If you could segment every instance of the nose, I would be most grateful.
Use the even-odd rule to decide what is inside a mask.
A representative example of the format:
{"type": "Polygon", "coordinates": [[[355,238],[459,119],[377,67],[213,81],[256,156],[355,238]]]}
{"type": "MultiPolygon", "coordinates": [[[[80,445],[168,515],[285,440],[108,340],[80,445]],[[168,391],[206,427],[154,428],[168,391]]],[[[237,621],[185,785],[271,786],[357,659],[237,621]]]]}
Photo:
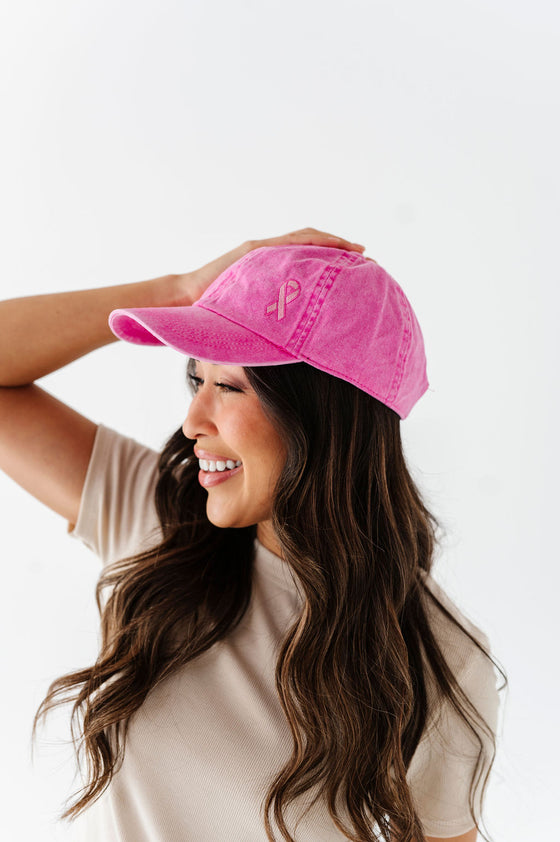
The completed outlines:
{"type": "Polygon", "coordinates": [[[205,435],[216,435],[217,428],[212,419],[211,409],[203,399],[203,393],[200,391],[193,396],[185,419],[182,426],[182,430],[186,438],[191,439],[195,439],[205,435]]]}

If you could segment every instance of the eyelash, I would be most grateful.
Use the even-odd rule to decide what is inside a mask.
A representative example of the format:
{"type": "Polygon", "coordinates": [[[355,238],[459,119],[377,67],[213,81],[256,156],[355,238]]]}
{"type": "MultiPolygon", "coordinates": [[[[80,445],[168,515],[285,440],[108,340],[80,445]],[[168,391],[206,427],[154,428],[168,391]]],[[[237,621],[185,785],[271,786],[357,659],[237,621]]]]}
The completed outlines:
{"type": "MultiPolygon", "coordinates": [[[[215,385],[223,391],[228,392],[240,392],[241,390],[223,383],[216,382],[215,385]]],[[[193,385],[195,393],[198,389],[199,385],[203,382],[201,378],[189,374],[188,376],[193,385]]]]}

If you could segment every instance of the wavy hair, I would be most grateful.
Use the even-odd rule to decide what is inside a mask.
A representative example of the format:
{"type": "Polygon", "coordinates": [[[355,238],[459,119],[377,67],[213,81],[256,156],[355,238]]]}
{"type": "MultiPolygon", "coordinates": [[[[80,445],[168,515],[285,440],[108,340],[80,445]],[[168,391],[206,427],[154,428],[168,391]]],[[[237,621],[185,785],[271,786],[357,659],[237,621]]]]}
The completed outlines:
{"type": "MultiPolygon", "coordinates": [[[[393,410],[349,383],[303,363],[244,368],[250,384],[286,446],[287,457],[273,494],[272,523],[286,562],[298,578],[303,594],[303,608],[282,639],[275,669],[276,689],[293,737],[292,755],[262,798],[267,839],[276,842],[270,820],[271,810],[284,840],[294,842],[282,815],[288,804],[315,786],[325,800],[331,819],[345,837],[356,842],[426,842],[406,778],[416,747],[446,701],[459,713],[480,747],[470,786],[469,808],[478,830],[473,798],[485,766],[481,803],[495,755],[495,735],[459,685],[432,630],[430,618],[434,609],[449,620],[497,667],[507,685],[507,676],[481,643],[450,614],[423,581],[432,568],[439,524],[424,504],[407,467],[401,443],[399,417],[393,410]],[[344,826],[341,809],[352,825],[344,826]]],[[[194,443],[179,429],[170,436],[159,455],[155,502],[163,537],[156,547],[109,565],[101,574],[95,594],[101,618],[101,649],[94,665],[53,680],[35,716],[33,730],[52,707],[73,701],[71,725],[79,767],[85,757],[88,781],[61,817],[74,818],[103,793],[122,761],[129,720],[154,686],[227,636],[238,625],[250,602],[256,526],[218,529],[206,517],[207,492],[199,485],[194,443]]],[[[194,373],[194,360],[188,360],[188,374],[194,373]]]]}

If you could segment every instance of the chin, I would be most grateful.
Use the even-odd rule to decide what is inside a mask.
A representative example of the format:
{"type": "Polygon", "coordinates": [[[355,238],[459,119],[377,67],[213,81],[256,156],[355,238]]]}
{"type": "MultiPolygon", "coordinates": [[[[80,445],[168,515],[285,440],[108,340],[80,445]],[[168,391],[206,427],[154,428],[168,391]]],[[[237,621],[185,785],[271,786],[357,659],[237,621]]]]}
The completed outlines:
{"type": "Polygon", "coordinates": [[[243,528],[257,525],[259,521],[256,519],[252,519],[244,517],[235,517],[222,512],[216,512],[208,511],[207,507],[207,516],[209,521],[215,526],[219,528],[243,528]]]}
{"type": "Polygon", "coordinates": [[[209,512],[207,508],[207,516],[209,521],[215,526],[219,528],[237,528],[246,524],[241,523],[230,515],[230,516],[222,512],[209,512]]]}
{"type": "Polygon", "coordinates": [[[208,520],[215,526],[219,528],[228,528],[233,526],[233,524],[222,518],[218,517],[214,517],[208,516],[208,520]]]}

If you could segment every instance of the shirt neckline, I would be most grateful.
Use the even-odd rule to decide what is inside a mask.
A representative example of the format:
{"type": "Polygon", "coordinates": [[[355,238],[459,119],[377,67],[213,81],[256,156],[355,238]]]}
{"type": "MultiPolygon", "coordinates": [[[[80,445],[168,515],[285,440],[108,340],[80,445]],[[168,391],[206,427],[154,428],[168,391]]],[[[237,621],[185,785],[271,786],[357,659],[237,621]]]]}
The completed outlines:
{"type": "Polygon", "coordinates": [[[288,592],[296,596],[301,603],[302,600],[296,587],[297,576],[292,570],[290,566],[280,557],[267,548],[255,536],[254,543],[255,554],[254,563],[257,572],[264,578],[272,581],[283,590],[288,592]]]}

